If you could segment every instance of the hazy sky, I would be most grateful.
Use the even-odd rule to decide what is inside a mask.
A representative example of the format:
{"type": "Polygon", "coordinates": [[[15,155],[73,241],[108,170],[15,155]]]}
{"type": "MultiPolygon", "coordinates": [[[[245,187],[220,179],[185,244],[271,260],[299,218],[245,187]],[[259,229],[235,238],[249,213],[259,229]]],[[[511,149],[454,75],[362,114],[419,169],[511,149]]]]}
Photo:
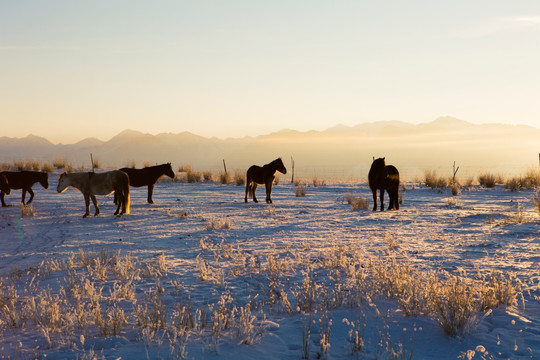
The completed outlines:
{"type": "Polygon", "coordinates": [[[127,128],[152,133],[189,131],[205,136],[225,137],[263,134],[285,128],[301,130],[324,129],[340,123],[349,125],[382,120],[399,120],[413,123],[428,122],[447,114],[476,124],[490,122],[524,124],[540,127],[540,1],[460,1],[371,1],[361,0],[257,1],[253,0],[143,1],[22,1],[0,0],[0,136],[23,137],[31,133],[43,136],[54,142],[70,143],[90,136],[106,140],[127,128]]]}

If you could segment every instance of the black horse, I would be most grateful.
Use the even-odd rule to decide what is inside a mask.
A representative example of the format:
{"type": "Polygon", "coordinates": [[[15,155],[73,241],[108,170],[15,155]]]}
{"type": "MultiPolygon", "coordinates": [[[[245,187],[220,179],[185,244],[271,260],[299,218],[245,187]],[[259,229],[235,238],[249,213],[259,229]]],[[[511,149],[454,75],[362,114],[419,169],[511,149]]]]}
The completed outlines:
{"type": "Polygon", "coordinates": [[[380,195],[381,211],[384,211],[384,190],[388,192],[390,199],[388,210],[399,210],[399,173],[396,167],[389,165],[385,165],[385,158],[374,159],[368,175],[369,186],[372,192],[374,204],[373,211],[377,211],[377,189],[380,189],[380,195]]]}
{"type": "MultiPolygon", "coordinates": [[[[25,201],[26,192],[30,193],[30,198],[26,204],[30,204],[33,200],[34,194],[32,187],[38,181],[46,190],[48,187],[48,175],[46,172],[30,171],[26,171],[14,172],[6,171],[0,173],[0,176],[4,176],[10,189],[19,190],[17,189],[22,189],[22,199],[21,201],[24,205],[25,201]]],[[[3,208],[7,206],[4,200],[5,194],[10,194],[11,193],[2,189],[0,192],[0,197],[3,208]]]]}
{"type": "Polygon", "coordinates": [[[11,193],[11,188],[9,187],[7,179],[5,175],[0,173],[0,191],[8,195],[11,193]]]}
{"type": "MultiPolygon", "coordinates": [[[[126,173],[129,177],[130,186],[137,187],[148,186],[148,195],[147,199],[148,203],[153,204],[152,196],[153,190],[155,184],[161,176],[166,175],[174,180],[175,174],[173,170],[172,171],[171,163],[167,163],[159,165],[147,167],[141,169],[129,168],[124,168],[118,169],[126,173]]],[[[117,204],[117,198],[115,193],[114,199],[114,203],[117,204]]]]}
{"type": "Polygon", "coordinates": [[[261,167],[256,165],[251,166],[247,171],[246,178],[245,203],[248,203],[248,193],[252,195],[254,202],[258,202],[256,198],[256,189],[258,184],[264,184],[266,192],[266,203],[272,203],[271,196],[272,185],[277,171],[281,172],[282,174],[286,174],[287,171],[283,163],[281,158],[279,158],[261,167]]]}

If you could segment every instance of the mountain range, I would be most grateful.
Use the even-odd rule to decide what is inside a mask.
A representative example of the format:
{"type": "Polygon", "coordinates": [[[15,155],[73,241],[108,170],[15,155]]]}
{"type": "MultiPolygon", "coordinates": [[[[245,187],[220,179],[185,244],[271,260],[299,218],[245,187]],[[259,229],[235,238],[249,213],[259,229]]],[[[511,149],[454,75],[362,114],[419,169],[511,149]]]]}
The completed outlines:
{"type": "Polygon", "coordinates": [[[221,171],[225,159],[228,169],[244,170],[252,164],[263,165],[280,156],[289,168],[294,158],[296,175],[300,177],[341,178],[359,177],[365,179],[373,157],[385,157],[387,163],[397,166],[405,177],[417,176],[427,170],[433,170],[443,176],[451,173],[453,162],[461,169],[459,174],[470,176],[483,172],[508,175],[524,173],[529,167],[538,166],[540,147],[540,129],[524,125],[487,124],[477,125],[450,117],[442,117],[428,123],[414,124],[397,121],[365,123],[354,126],[338,125],[323,131],[313,131],[301,132],[287,129],[261,136],[223,139],[202,137],[188,132],[152,135],[126,129],[106,142],[92,137],[73,144],[54,144],[44,138],[34,135],[21,138],[0,137],[0,163],[28,159],[51,162],[57,158],[64,158],[76,168],[81,167],[90,168],[90,153],[105,167],[122,167],[134,162],[140,168],[145,163],[156,164],[170,161],[174,167],[188,165],[197,170],[221,171]]]}

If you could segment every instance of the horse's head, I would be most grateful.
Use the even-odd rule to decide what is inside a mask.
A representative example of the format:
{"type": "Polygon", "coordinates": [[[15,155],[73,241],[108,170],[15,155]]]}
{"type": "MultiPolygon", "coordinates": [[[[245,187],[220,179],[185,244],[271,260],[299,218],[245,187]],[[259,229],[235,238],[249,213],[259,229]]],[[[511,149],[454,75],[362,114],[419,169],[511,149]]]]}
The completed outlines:
{"type": "Polygon", "coordinates": [[[385,158],[384,157],[382,158],[374,159],[370,170],[373,174],[378,174],[375,176],[381,176],[381,175],[385,177],[387,176],[387,171],[385,162],[385,158]]]}
{"type": "Polygon", "coordinates": [[[6,194],[8,195],[11,193],[11,189],[8,183],[7,177],[4,174],[0,174],[0,190],[6,194]]]}
{"type": "Polygon", "coordinates": [[[175,174],[172,168],[171,163],[166,163],[168,164],[164,164],[165,168],[165,170],[164,174],[173,179],[175,178],[175,174]]]}
{"type": "Polygon", "coordinates": [[[282,173],[282,174],[286,174],[287,172],[286,168],[285,167],[281,158],[279,158],[275,160],[274,161],[276,168],[276,170],[282,173]]]}
{"type": "Polygon", "coordinates": [[[61,174],[58,181],[57,190],[58,193],[61,193],[65,191],[69,185],[68,177],[66,173],[65,172],[61,174]]]}
{"type": "Polygon", "coordinates": [[[48,189],[49,186],[48,181],[48,173],[44,172],[43,171],[40,175],[40,179],[39,181],[41,185],[42,185],[44,189],[48,189]]]}

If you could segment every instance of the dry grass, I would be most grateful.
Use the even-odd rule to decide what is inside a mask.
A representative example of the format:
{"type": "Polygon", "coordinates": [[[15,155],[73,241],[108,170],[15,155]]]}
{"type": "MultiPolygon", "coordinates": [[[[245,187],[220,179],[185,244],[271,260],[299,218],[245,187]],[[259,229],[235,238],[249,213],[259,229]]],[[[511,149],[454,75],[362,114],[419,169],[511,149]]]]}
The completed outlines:
{"type": "Polygon", "coordinates": [[[225,229],[230,229],[232,226],[232,221],[230,217],[217,217],[211,216],[206,222],[206,227],[205,225],[206,230],[225,229]]]}
{"type": "Polygon", "coordinates": [[[306,186],[303,184],[299,183],[299,184],[295,186],[295,193],[296,197],[302,197],[306,196],[306,186]]]}
{"type": "Polygon", "coordinates": [[[354,210],[363,209],[368,209],[369,205],[369,198],[361,197],[363,196],[354,196],[354,195],[350,193],[346,193],[345,195],[345,199],[347,203],[351,205],[354,210]]]}
{"type": "MultiPolygon", "coordinates": [[[[342,320],[348,326],[351,353],[357,355],[367,346],[376,346],[377,358],[410,358],[411,351],[404,343],[395,341],[389,333],[385,314],[378,310],[372,299],[383,297],[395,301],[406,316],[426,316],[437,322],[448,336],[463,336],[470,331],[480,313],[498,305],[515,305],[522,290],[521,283],[513,273],[477,270],[471,275],[465,272],[431,271],[417,267],[399,249],[399,245],[393,245],[386,251],[371,256],[356,242],[349,244],[331,243],[325,248],[314,250],[308,248],[250,251],[234,248],[223,239],[218,243],[209,237],[201,240],[201,250],[194,261],[201,280],[220,290],[218,297],[207,303],[193,304],[190,299],[170,293],[181,292],[182,286],[173,274],[169,274],[166,257],[162,254],[142,263],[129,254],[121,256],[120,251],[80,252],[62,260],[52,258],[44,261],[36,268],[18,272],[0,280],[0,322],[4,330],[36,333],[52,348],[76,348],[85,342],[86,337],[124,336],[126,332],[136,330],[147,346],[168,346],[171,353],[180,359],[185,356],[186,344],[191,340],[203,342],[219,353],[219,344],[225,339],[248,345],[259,341],[269,326],[279,326],[265,319],[267,314],[296,314],[306,318],[303,330],[303,357],[310,358],[316,351],[318,357],[326,357],[333,341],[330,311],[339,308],[355,308],[360,315],[365,311],[374,311],[386,327],[379,329],[379,343],[366,345],[364,341],[365,317],[360,316],[353,321],[342,320]],[[227,283],[230,279],[242,276],[251,279],[252,293],[247,300],[234,298],[227,283]],[[54,293],[49,287],[51,277],[60,284],[54,293]]],[[[209,229],[231,228],[230,218],[209,220],[209,229]]],[[[400,239],[392,238],[387,243],[398,244],[400,239]]]]}
{"type": "Polygon", "coordinates": [[[426,186],[432,188],[444,188],[448,186],[448,182],[447,179],[438,176],[435,171],[426,171],[424,174],[424,181],[423,181],[426,186]]]}
{"type": "Polygon", "coordinates": [[[230,184],[231,182],[231,178],[230,174],[225,172],[221,172],[219,175],[219,179],[221,184],[226,185],[230,184]]]}
{"type": "Polygon", "coordinates": [[[50,173],[54,172],[54,167],[51,163],[47,162],[44,162],[41,166],[41,171],[45,172],[50,173]]]}
{"type": "Polygon", "coordinates": [[[234,182],[237,186],[241,186],[246,184],[245,183],[246,180],[244,172],[240,170],[236,170],[234,174],[234,182]]]}
{"type": "Polygon", "coordinates": [[[536,189],[540,187],[540,171],[533,169],[529,169],[524,176],[520,176],[511,178],[507,180],[505,184],[505,188],[514,191],[526,189],[536,189]]]}

